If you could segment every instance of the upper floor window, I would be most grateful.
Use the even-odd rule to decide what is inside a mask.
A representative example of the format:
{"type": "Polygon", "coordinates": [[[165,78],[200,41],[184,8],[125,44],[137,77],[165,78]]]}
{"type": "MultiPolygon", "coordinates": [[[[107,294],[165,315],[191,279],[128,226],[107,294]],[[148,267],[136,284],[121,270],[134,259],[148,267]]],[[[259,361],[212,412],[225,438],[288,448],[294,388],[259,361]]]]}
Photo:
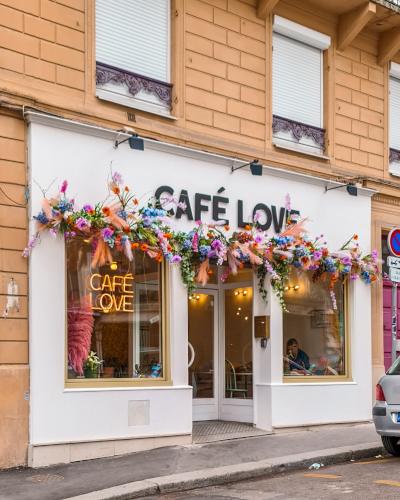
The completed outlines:
{"type": "Polygon", "coordinates": [[[274,16],[273,49],[273,117],[274,145],[285,145],[289,148],[294,146],[298,149],[319,154],[323,154],[325,147],[325,132],[323,128],[323,53],[330,45],[330,37],[322,34],[278,16],[274,16]]]}
{"type": "Polygon", "coordinates": [[[389,172],[393,175],[400,176],[400,65],[390,61],[389,84],[389,90],[390,94],[389,101],[389,145],[390,149],[389,162],[389,172]]]}
{"type": "Polygon", "coordinates": [[[154,0],[150,2],[143,0],[121,0],[117,2],[112,2],[108,0],[96,0],[96,71],[97,85],[96,94],[99,98],[164,116],[170,116],[172,86],[170,82],[170,0],[154,0]]]}

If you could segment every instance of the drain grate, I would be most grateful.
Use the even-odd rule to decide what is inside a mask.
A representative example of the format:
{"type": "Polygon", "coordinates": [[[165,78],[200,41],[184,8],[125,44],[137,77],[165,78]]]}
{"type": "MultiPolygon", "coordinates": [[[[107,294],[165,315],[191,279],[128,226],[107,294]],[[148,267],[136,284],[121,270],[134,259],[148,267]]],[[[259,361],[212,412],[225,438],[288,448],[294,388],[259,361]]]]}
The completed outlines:
{"type": "Polygon", "coordinates": [[[192,431],[193,443],[197,444],[202,443],[222,441],[241,438],[268,435],[273,433],[258,429],[251,424],[238,422],[218,421],[206,421],[204,422],[193,422],[193,433],[192,431]]]}
{"type": "Polygon", "coordinates": [[[44,475],[37,475],[28,477],[27,480],[31,482],[38,483],[45,483],[49,484],[50,483],[55,483],[65,478],[63,476],[46,474],[44,475]]]}

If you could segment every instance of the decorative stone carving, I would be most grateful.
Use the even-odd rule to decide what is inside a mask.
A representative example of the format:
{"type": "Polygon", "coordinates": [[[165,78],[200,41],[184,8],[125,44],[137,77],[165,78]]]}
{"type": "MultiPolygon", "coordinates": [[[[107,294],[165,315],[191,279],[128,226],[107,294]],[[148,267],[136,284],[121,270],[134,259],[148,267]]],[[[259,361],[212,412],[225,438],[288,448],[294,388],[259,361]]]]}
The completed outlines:
{"type": "Polygon", "coordinates": [[[300,141],[303,136],[312,138],[317,145],[323,149],[325,149],[325,129],[323,129],[298,122],[277,116],[273,115],[273,132],[276,133],[280,131],[291,131],[296,140],[300,141]]]}
{"type": "Polygon", "coordinates": [[[121,84],[125,84],[128,88],[130,94],[134,96],[142,89],[148,92],[156,94],[166,105],[171,106],[172,89],[173,85],[168,83],[164,83],[147,77],[142,76],[123,70],[97,62],[96,65],[96,84],[104,84],[112,81],[121,84]]]}
{"type": "Polygon", "coordinates": [[[400,151],[392,148],[390,148],[389,161],[389,163],[396,162],[400,162],[400,151]]]}

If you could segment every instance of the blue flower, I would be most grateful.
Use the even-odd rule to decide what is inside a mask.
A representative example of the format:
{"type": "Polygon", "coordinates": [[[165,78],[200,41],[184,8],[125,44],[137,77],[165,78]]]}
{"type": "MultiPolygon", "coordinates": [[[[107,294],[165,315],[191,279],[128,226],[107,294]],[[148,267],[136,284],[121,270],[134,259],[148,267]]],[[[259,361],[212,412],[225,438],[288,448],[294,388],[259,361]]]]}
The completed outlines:
{"type": "Polygon", "coordinates": [[[47,217],[43,211],[36,216],[34,216],[34,220],[35,219],[42,224],[46,224],[51,221],[47,218],[47,217]]]}
{"type": "Polygon", "coordinates": [[[125,210],[120,210],[122,211],[115,212],[117,213],[115,214],[121,218],[126,221],[127,219],[127,214],[125,210]]]}
{"type": "Polygon", "coordinates": [[[295,267],[298,268],[302,268],[303,266],[303,264],[299,261],[295,261],[294,264],[295,267]]]}
{"type": "Polygon", "coordinates": [[[207,245],[200,245],[199,250],[201,254],[202,255],[206,255],[210,252],[211,248],[211,246],[207,245]]]}
{"type": "Polygon", "coordinates": [[[331,274],[335,272],[336,270],[335,263],[334,259],[330,258],[326,258],[324,262],[326,271],[331,274]]]}
{"type": "Polygon", "coordinates": [[[192,241],[189,239],[188,239],[183,242],[183,249],[186,250],[190,248],[191,248],[192,244],[192,241]]]}
{"type": "Polygon", "coordinates": [[[343,269],[343,273],[346,274],[350,272],[351,268],[351,266],[345,266],[343,269]]]}
{"type": "Polygon", "coordinates": [[[305,254],[304,247],[301,247],[296,249],[296,253],[297,257],[303,257],[305,254]]]}

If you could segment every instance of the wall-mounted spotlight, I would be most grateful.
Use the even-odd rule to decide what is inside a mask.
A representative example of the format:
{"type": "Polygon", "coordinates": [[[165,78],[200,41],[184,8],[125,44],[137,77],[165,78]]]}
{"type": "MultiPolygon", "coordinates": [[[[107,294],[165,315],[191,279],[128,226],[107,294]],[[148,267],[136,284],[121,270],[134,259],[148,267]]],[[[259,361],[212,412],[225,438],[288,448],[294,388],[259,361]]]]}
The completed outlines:
{"type": "Polygon", "coordinates": [[[247,295],[248,291],[246,290],[242,291],[236,291],[235,294],[237,296],[241,294],[243,294],[245,296],[247,295]]]}
{"type": "Polygon", "coordinates": [[[358,190],[354,183],[350,182],[349,184],[342,184],[342,185],[331,188],[327,188],[329,187],[325,186],[325,193],[328,191],[344,187],[346,187],[346,189],[349,195],[353,196],[357,196],[358,192],[358,190]]]}
{"type": "Polygon", "coordinates": [[[220,187],[217,192],[220,194],[221,193],[225,191],[225,188],[224,187],[220,187]]]}
{"type": "Polygon", "coordinates": [[[246,164],[239,167],[233,168],[233,166],[231,167],[231,171],[232,173],[237,170],[245,167],[249,165],[250,165],[250,168],[252,175],[262,176],[262,165],[260,164],[258,159],[255,159],[251,162],[246,164]]]}
{"type": "Polygon", "coordinates": [[[144,143],[143,139],[139,138],[137,133],[133,133],[133,135],[124,140],[119,142],[115,140],[115,148],[118,148],[119,145],[127,141],[129,142],[129,145],[131,149],[144,151],[144,143]]]}

